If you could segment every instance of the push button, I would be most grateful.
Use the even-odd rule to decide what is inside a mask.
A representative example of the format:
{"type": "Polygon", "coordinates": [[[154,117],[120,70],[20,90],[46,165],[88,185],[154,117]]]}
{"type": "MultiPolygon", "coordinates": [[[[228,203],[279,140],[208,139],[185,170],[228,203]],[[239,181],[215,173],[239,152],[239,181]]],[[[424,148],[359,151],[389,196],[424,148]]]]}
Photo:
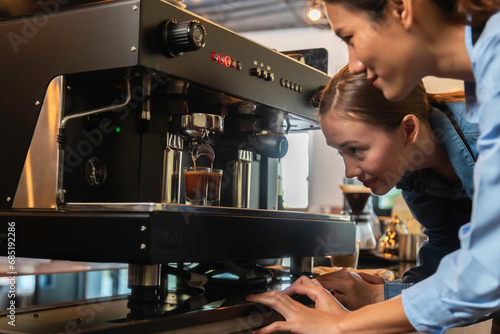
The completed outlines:
{"type": "Polygon", "coordinates": [[[263,70],[261,73],[261,77],[267,80],[269,75],[267,70],[263,70]]]}
{"type": "Polygon", "coordinates": [[[250,71],[250,72],[252,75],[260,77],[262,75],[262,71],[260,67],[256,67],[258,68],[252,68],[250,71]]]}

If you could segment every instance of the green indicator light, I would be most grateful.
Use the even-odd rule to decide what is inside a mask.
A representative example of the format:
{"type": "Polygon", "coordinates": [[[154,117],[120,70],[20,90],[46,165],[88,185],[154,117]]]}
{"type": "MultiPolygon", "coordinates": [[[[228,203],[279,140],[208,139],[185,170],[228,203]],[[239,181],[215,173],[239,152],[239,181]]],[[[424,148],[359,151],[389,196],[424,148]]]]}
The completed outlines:
{"type": "Polygon", "coordinates": [[[117,126],[116,125],[115,131],[117,134],[121,132],[121,127],[117,126]]]}

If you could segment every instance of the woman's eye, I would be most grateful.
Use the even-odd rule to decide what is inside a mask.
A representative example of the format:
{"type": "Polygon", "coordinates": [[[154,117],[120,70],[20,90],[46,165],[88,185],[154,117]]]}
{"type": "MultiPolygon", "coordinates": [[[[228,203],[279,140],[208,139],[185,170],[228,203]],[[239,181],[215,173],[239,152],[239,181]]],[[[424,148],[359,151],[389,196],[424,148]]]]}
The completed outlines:
{"type": "Polygon", "coordinates": [[[351,147],[350,149],[349,147],[349,151],[351,154],[355,154],[359,153],[360,150],[359,149],[355,147],[351,147]]]}
{"type": "Polygon", "coordinates": [[[350,147],[345,150],[343,154],[339,149],[338,154],[342,157],[344,157],[344,155],[351,156],[357,155],[361,154],[362,150],[356,147],[350,147]]]}
{"type": "Polygon", "coordinates": [[[353,36],[344,36],[340,38],[347,44],[350,44],[352,37],[353,36]]]}

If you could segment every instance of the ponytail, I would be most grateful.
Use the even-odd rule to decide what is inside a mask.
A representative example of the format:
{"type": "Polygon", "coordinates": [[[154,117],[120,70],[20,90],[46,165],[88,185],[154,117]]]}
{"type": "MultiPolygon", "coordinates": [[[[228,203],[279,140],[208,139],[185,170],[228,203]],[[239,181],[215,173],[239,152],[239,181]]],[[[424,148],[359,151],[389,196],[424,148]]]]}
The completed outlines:
{"type": "Polygon", "coordinates": [[[456,102],[461,102],[465,101],[465,95],[464,91],[451,91],[453,92],[436,93],[438,94],[432,93],[427,93],[427,99],[430,105],[436,107],[443,104],[447,103],[456,102]]]}
{"type": "Polygon", "coordinates": [[[500,0],[458,0],[457,7],[457,12],[461,15],[466,18],[468,24],[475,28],[479,28],[484,27],[489,18],[497,12],[500,11],[500,0]]]}

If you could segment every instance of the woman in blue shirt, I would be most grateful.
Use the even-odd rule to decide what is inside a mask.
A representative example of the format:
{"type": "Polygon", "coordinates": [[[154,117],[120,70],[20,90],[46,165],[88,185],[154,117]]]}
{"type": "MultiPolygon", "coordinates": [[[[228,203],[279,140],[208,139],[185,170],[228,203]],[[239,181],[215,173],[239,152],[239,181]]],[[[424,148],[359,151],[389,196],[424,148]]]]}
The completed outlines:
{"type": "Polygon", "coordinates": [[[477,144],[478,158],[474,170],[474,204],[471,221],[460,229],[461,248],[442,259],[435,274],[403,291],[401,295],[380,303],[369,305],[353,312],[348,312],[332,299],[319,283],[305,279],[298,281],[287,290],[288,294],[306,294],[316,302],[316,309],[306,309],[283,294],[274,292],[248,297],[252,301],[262,302],[281,312],[287,321],[275,323],[259,331],[267,334],[279,330],[291,330],[296,333],[321,332],[335,333],[360,332],[383,333],[417,331],[443,333],[447,328],[465,324],[500,310],[500,206],[497,201],[500,196],[500,39],[500,0],[325,0],[327,12],[333,31],[348,44],[349,56],[350,73],[366,73],[367,79],[380,89],[389,100],[400,100],[407,96],[422,77],[429,75],[453,78],[475,83],[465,85],[467,110],[466,116],[469,121],[478,123],[480,132],[477,144]]]}
{"type": "MultiPolygon", "coordinates": [[[[402,190],[402,194],[413,215],[424,227],[424,233],[430,238],[420,249],[416,267],[405,272],[401,281],[384,284],[369,284],[374,283],[385,283],[381,278],[364,276],[365,280],[347,271],[323,275],[317,279],[326,289],[335,291],[336,298],[346,307],[354,309],[399,295],[403,289],[432,275],[436,270],[442,258],[460,247],[458,236],[459,228],[470,221],[473,191],[473,170],[477,154],[475,148],[479,130],[476,124],[467,122],[464,117],[465,109],[463,92],[436,95],[427,93],[422,83],[418,84],[404,100],[397,102],[388,101],[380,90],[367,81],[365,74],[352,75],[345,66],[332,79],[323,92],[319,111],[322,129],[329,144],[337,148],[344,142],[350,143],[338,150],[345,160],[347,178],[357,178],[371,188],[376,195],[384,195],[395,186],[402,190]],[[423,132],[413,145],[417,148],[409,153],[408,157],[396,154],[392,146],[384,150],[376,143],[368,129],[377,127],[388,133],[393,133],[402,126],[408,126],[412,121],[416,121],[431,132],[423,132]],[[407,115],[414,115],[413,119],[407,119],[407,115]],[[353,132],[353,125],[359,132],[353,132]]],[[[406,137],[391,136],[392,144],[404,141],[406,137]]]]}

